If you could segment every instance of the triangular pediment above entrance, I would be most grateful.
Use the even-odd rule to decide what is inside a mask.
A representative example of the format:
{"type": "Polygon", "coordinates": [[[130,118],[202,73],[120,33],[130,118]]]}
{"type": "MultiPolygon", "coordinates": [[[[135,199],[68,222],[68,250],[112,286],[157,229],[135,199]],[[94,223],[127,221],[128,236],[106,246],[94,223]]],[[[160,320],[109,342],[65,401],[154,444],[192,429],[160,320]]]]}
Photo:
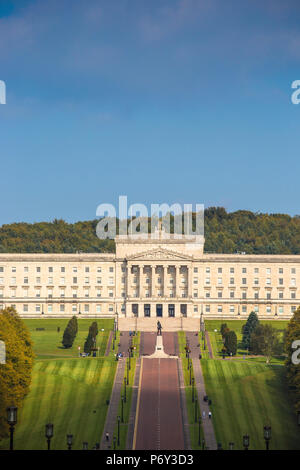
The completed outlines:
{"type": "Polygon", "coordinates": [[[149,260],[154,261],[163,261],[167,260],[167,261],[171,260],[176,261],[192,261],[194,257],[184,254],[169,250],[164,249],[160,247],[156,249],[134,254],[127,257],[127,261],[145,261],[149,260]]]}

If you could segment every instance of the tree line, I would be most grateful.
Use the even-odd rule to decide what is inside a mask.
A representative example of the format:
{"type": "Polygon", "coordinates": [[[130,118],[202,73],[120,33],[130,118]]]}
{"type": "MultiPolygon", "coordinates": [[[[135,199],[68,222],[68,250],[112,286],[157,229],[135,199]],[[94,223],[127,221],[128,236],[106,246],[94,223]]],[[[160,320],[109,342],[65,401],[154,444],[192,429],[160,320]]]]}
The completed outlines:
{"type": "Polygon", "coordinates": [[[28,394],[30,385],[34,358],[33,347],[29,331],[24,323],[18,315],[14,308],[9,307],[1,311],[0,318],[0,340],[5,343],[6,353],[6,362],[0,365],[0,439],[8,437],[8,425],[6,421],[6,408],[10,406],[15,406],[20,408],[26,395],[28,394]]]}
{"type": "MultiPolygon", "coordinates": [[[[204,214],[205,236],[205,244],[204,248],[206,252],[227,253],[245,252],[251,254],[300,254],[300,216],[292,217],[286,214],[254,213],[250,211],[243,210],[228,212],[222,207],[211,207],[206,209],[204,214]]],[[[100,240],[96,235],[97,220],[70,223],[56,219],[52,222],[22,223],[5,224],[0,227],[0,253],[61,253],[92,252],[114,252],[115,248],[114,240],[100,240]]],[[[173,220],[171,216],[171,232],[174,228],[173,220]]],[[[195,214],[193,214],[193,224],[195,224],[195,214]]],[[[151,222],[149,218],[148,223],[150,228],[151,222]]]]}

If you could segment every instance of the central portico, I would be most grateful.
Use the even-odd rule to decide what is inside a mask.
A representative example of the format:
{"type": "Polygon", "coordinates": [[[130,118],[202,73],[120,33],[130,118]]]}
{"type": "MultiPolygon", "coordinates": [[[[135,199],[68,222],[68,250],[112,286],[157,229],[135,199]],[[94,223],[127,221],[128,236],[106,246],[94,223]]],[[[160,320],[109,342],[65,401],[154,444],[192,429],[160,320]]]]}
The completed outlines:
{"type": "Polygon", "coordinates": [[[192,279],[194,256],[198,258],[203,255],[204,238],[199,236],[191,237],[178,236],[171,234],[167,234],[162,230],[158,230],[153,234],[116,237],[116,276],[120,272],[121,281],[121,292],[116,292],[116,305],[119,312],[127,317],[170,317],[193,316],[192,279]]]}

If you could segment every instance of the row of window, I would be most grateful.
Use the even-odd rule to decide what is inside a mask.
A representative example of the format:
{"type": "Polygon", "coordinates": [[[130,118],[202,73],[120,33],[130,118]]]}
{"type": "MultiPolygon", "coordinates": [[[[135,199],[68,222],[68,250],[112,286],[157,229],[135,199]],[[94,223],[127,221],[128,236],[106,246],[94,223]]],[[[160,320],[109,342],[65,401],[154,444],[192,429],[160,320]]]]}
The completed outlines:
{"type": "MultiPolygon", "coordinates": [[[[59,285],[62,285],[66,284],[66,278],[64,277],[60,277],[59,281],[59,285]]],[[[54,282],[53,277],[48,277],[47,282],[48,285],[54,284],[54,282]]],[[[114,277],[109,277],[108,282],[109,285],[114,285],[114,277]]],[[[10,285],[16,284],[16,277],[11,277],[10,281],[10,285]]],[[[23,284],[29,284],[29,278],[24,276],[23,280],[23,284]]],[[[35,280],[35,284],[41,284],[41,278],[36,276],[35,280]]],[[[77,276],[72,278],[72,283],[74,284],[78,284],[78,280],[77,276]]],[[[85,277],[84,279],[84,283],[86,284],[90,284],[90,277],[85,277]]],[[[96,278],[96,283],[98,284],[102,284],[102,280],[101,276],[96,278]]],[[[4,278],[0,276],[0,285],[4,285],[4,278]]]]}
{"type": "MultiPolygon", "coordinates": [[[[73,273],[77,273],[79,271],[78,267],[75,266],[71,268],[73,273]]],[[[61,268],[59,269],[61,273],[65,273],[67,268],[63,267],[59,267],[61,268]]],[[[15,266],[11,267],[11,272],[17,272],[17,268],[18,267],[15,266]]],[[[24,266],[23,268],[23,272],[29,272],[29,268],[28,266],[24,266]]],[[[54,271],[54,267],[48,267],[48,271],[49,273],[53,273],[54,271]]],[[[84,267],[84,271],[85,273],[89,273],[90,271],[90,267],[84,267]]],[[[96,269],[97,272],[102,272],[103,267],[98,266],[96,269]]],[[[38,273],[42,272],[41,271],[41,267],[36,267],[35,270],[38,273]]],[[[114,267],[109,267],[109,272],[114,272],[114,267]]],[[[4,272],[4,267],[0,265],[0,272],[4,272]]]]}
{"type": "MultiPolygon", "coordinates": [[[[73,304],[72,307],[72,313],[80,313],[78,312],[86,313],[90,313],[91,309],[89,304],[85,304],[81,306],[76,305],[78,304],[73,304]]],[[[43,311],[42,306],[39,304],[35,304],[34,309],[36,313],[42,313],[43,311]]],[[[47,313],[53,313],[55,309],[54,309],[52,304],[48,304],[46,308],[47,313]]],[[[102,308],[101,304],[96,304],[95,308],[95,312],[97,313],[101,313],[102,312],[102,308]]],[[[29,305],[27,304],[23,304],[22,311],[25,313],[29,312],[29,305]]],[[[60,303],[59,308],[59,312],[64,313],[65,311],[65,305],[60,303]]],[[[114,307],[113,305],[109,305],[108,311],[110,312],[114,312],[114,307]]],[[[0,304],[0,310],[3,310],[4,306],[0,304]]],[[[12,307],[16,308],[16,305],[12,305],[12,307]]]]}
{"type": "MultiPolygon", "coordinates": [[[[292,286],[296,286],[296,278],[290,278],[290,285],[292,286]]],[[[210,276],[205,278],[205,282],[206,286],[211,284],[211,280],[210,276]]],[[[217,284],[219,285],[223,285],[223,281],[222,277],[218,277],[217,280],[217,284]]],[[[241,284],[243,285],[247,285],[248,283],[247,278],[242,278],[241,280],[241,284]]],[[[229,284],[231,285],[235,285],[235,278],[231,277],[229,280],[229,284]]],[[[253,283],[255,285],[259,285],[260,281],[259,278],[254,278],[253,283]]],[[[267,285],[271,286],[272,284],[271,278],[266,278],[266,285],[267,285]]],[[[278,285],[284,285],[284,279],[282,278],[278,278],[278,285]]],[[[194,278],[193,284],[198,284],[198,280],[194,278]]]]}
{"type": "MultiPolygon", "coordinates": [[[[253,310],[257,313],[262,313],[271,314],[272,310],[271,306],[265,306],[267,307],[257,305],[252,308],[251,306],[251,311],[253,310]]],[[[278,314],[283,314],[288,312],[289,310],[292,314],[296,311],[297,307],[296,306],[286,307],[282,306],[278,306],[277,311],[278,314]]],[[[231,305],[229,307],[229,311],[231,314],[235,314],[239,311],[237,306],[231,305]]],[[[249,306],[245,305],[242,305],[240,311],[243,313],[247,313],[248,309],[249,311],[249,306]]],[[[205,305],[204,309],[206,313],[210,313],[212,309],[212,305],[205,305]]],[[[223,305],[218,305],[217,308],[217,312],[219,313],[223,313],[223,305]]],[[[194,312],[198,312],[198,306],[194,306],[194,312]]]]}

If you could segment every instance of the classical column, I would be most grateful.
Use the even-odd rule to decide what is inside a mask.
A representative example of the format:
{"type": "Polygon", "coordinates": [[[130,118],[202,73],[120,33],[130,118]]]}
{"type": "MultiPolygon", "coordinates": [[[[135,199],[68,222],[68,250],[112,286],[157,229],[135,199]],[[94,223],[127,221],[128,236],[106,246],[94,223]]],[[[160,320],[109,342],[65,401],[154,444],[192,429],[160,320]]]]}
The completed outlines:
{"type": "Polygon", "coordinates": [[[188,297],[191,297],[192,295],[192,287],[193,289],[192,280],[192,267],[193,266],[189,265],[187,267],[187,279],[188,287],[187,291],[188,293],[188,297]]]}
{"type": "Polygon", "coordinates": [[[144,298],[145,296],[145,277],[144,270],[145,266],[144,265],[140,265],[139,268],[139,296],[140,298],[144,298]]]}
{"type": "Polygon", "coordinates": [[[168,265],[164,265],[162,266],[163,272],[163,297],[167,297],[167,275],[168,265]]]}
{"type": "Polygon", "coordinates": [[[151,297],[154,297],[155,291],[155,265],[151,265],[151,297]]]}
{"type": "Polygon", "coordinates": [[[175,278],[174,293],[175,297],[179,297],[180,295],[180,287],[179,283],[180,279],[180,265],[175,265],[175,278]]]}

